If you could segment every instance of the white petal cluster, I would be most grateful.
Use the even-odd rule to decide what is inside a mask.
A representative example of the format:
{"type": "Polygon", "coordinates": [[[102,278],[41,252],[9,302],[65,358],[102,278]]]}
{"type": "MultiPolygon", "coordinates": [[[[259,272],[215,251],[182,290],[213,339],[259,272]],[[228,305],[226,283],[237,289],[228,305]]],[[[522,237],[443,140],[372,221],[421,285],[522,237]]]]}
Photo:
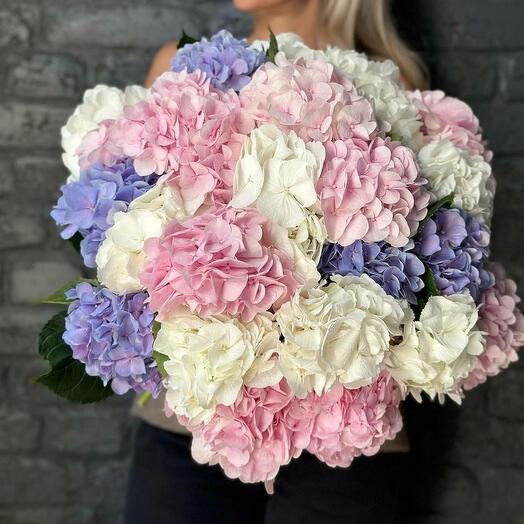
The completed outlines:
{"type": "Polygon", "coordinates": [[[398,67],[390,60],[379,61],[369,60],[366,55],[352,50],[345,50],[329,46],[325,52],[326,59],[342,72],[351,78],[358,91],[373,103],[380,129],[413,149],[418,150],[422,144],[422,136],[420,132],[421,124],[416,108],[408,98],[400,84],[400,73],[398,67]]]}
{"type": "Polygon", "coordinates": [[[98,280],[115,294],[125,294],[139,291],[144,289],[139,280],[139,275],[142,270],[146,260],[146,256],[144,252],[144,244],[147,239],[161,236],[168,223],[173,219],[181,220],[187,217],[183,209],[180,198],[175,187],[167,185],[157,185],[130,203],[129,211],[115,213],[113,217],[113,224],[106,232],[106,238],[102,243],[97,254],[96,260],[98,280]]]}
{"type": "Polygon", "coordinates": [[[99,85],[88,90],[84,94],[82,103],[75,110],[61,130],[63,154],[62,158],[65,165],[70,171],[69,181],[75,181],[79,179],[80,169],[76,152],[86,134],[97,128],[99,123],[105,120],[113,120],[118,118],[123,114],[124,106],[134,104],[147,98],[149,91],[139,86],[128,86],[125,91],[104,85],[99,85]]]}
{"type": "Polygon", "coordinates": [[[325,154],[324,146],[318,142],[306,143],[293,132],[284,135],[276,126],[268,124],[255,129],[244,141],[242,153],[235,170],[234,179],[234,195],[230,205],[237,207],[255,206],[274,223],[285,228],[297,227],[305,221],[308,207],[314,205],[318,199],[315,187],[323,165],[325,154]]]}
{"type": "Polygon", "coordinates": [[[420,401],[422,391],[432,398],[437,396],[442,399],[445,393],[458,402],[460,398],[456,388],[470,372],[476,361],[476,356],[483,352],[483,334],[475,328],[478,316],[476,306],[469,293],[430,297],[418,320],[405,324],[403,339],[400,344],[393,346],[387,355],[386,364],[391,374],[404,390],[420,401]]]}
{"type": "Polygon", "coordinates": [[[271,237],[273,244],[286,254],[289,259],[294,263],[294,272],[305,282],[312,280],[316,282],[320,280],[321,276],[317,269],[318,264],[321,256],[323,246],[327,239],[327,231],[321,215],[317,213],[308,211],[303,222],[298,227],[286,229],[279,226],[271,225],[271,237]]]}
{"type": "Polygon", "coordinates": [[[495,183],[490,164],[479,155],[473,155],[457,147],[448,140],[435,140],[422,147],[418,154],[418,161],[422,174],[429,182],[428,190],[431,194],[431,203],[454,193],[453,205],[466,211],[478,218],[489,222],[491,217],[495,190],[495,183]]]}
{"type": "Polygon", "coordinates": [[[272,227],[272,237],[274,244],[287,254],[295,264],[296,273],[305,280],[312,278],[318,280],[320,276],[316,268],[327,233],[320,217],[317,202],[318,198],[315,186],[321,171],[325,156],[325,150],[321,143],[313,142],[307,144],[294,133],[284,134],[274,125],[267,124],[255,129],[244,141],[242,154],[237,164],[234,176],[234,193],[231,205],[235,207],[255,207],[270,220],[272,227]]]}
{"type": "Polygon", "coordinates": [[[102,243],[96,256],[97,274],[99,282],[105,286],[114,293],[121,295],[139,291],[144,289],[139,280],[139,275],[142,270],[146,260],[146,256],[144,252],[144,243],[149,238],[160,237],[165,226],[162,216],[146,209],[129,209],[128,212],[119,212],[114,215],[114,224],[106,232],[106,238],[102,243]]]}
{"type": "Polygon", "coordinates": [[[296,395],[303,399],[311,390],[320,394],[338,381],[348,388],[356,388],[369,384],[380,371],[392,337],[402,334],[402,326],[408,310],[407,303],[396,300],[386,294],[381,287],[366,275],[358,276],[334,277],[334,281],[326,287],[306,287],[301,294],[296,294],[291,301],[283,305],[276,314],[284,339],[279,348],[279,363],[281,371],[296,395]]]}
{"type": "Polygon", "coordinates": [[[162,323],[154,344],[154,350],[168,357],[164,367],[167,374],[166,385],[167,389],[166,400],[168,407],[177,414],[189,418],[192,424],[209,421],[218,404],[229,405],[234,403],[244,382],[261,387],[275,384],[282,378],[271,357],[275,354],[279,335],[276,327],[269,318],[261,315],[259,319],[244,325],[236,319],[223,317],[209,317],[204,319],[189,313],[180,313],[162,323]]]}

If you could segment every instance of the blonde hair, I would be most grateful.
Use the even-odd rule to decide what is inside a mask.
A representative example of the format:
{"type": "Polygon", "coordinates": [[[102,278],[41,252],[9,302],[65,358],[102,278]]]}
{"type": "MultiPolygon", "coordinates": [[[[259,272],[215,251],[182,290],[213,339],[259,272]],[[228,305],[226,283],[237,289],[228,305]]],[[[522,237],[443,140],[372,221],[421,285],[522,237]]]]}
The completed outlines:
{"type": "Polygon", "coordinates": [[[372,57],[388,58],[397,63],[403,77],[412,88],[425,89],[428,85],[428,78],[425,66],[416,53],[411,50],[401,39],[394,25],[389,0],[322,0],[320,37],[322,46],[331,45],[363,51],[372,57]]]}

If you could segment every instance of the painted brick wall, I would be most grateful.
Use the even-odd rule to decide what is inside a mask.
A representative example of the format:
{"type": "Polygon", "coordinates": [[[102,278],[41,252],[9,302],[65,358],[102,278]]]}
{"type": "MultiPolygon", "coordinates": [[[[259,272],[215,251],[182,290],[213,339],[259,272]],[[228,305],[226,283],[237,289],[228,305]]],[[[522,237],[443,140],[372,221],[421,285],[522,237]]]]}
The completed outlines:
{"type": "MultiPolygon", "coordinates": [[[[66,174],[60,163],[59,129],[87,87],[101,82],[121,86],[142,81],[155,48],[179,35],[182,29],[193,35],[211,33],[225,26],[241,35],[247,32],[250,20],[233,12],[227,0],[204,1],[172,0],[0,0],[0,333],[0,524],[112,524],[119,523],[133,426],[128,414],[129,398],[115,399],[101,406],[80,407],[63,403],[29,382],[43,367],[35,355],[37,332],[51,312],[33,303],[82,270],[78,256],[59,239],[47,213],[66,174]]],[[[481,117],[496,155],[495,168],[498,175],[497,209],[494,224],[494,253],[524,285],[524,223],[520,199],[524,194],[524,68],[524,3],[520,0],[398,0],[396,8],[403,33],[421,50],[433,74],[434,85],[469,101],[481,117]]],[[[524,524],[524,367],[520,364],[470,395],[461,410],[453,406],[409,406],[408,420],[416,457],[406,487],[406,522],[440,524],[469,522],[507,524],[524,524]]]]}

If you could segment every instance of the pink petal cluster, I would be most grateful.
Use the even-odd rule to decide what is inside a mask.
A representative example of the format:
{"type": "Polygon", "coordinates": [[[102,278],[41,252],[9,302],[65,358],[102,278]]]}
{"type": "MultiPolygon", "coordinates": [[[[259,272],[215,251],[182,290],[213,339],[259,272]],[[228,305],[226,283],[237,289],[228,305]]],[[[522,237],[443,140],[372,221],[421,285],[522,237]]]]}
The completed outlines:
{"type": "Polygon", "coordinates": [[[209,203],[227,202],[231,199],[233,174],[245,137],[254,128],[254,121],[240,106],[238,95],[232,91],[223,92],[212,87],[207,77],[201,72],[188,73],[184,71],[166,73],[157,79],[153,86],[148,100],[125,107],[124,116],[114,121],[106,121],[95,131],[87,135],[79,149],[81,166],[85,167],[99,161],[109,166],[120,158],[129,157],[134,159],[134,166],[138,174],[145,176],[152,174],[164,175],[179,188],[183,201],[189,203],[197,202],[197,206],[208,197],[209,203]]]}
{"type": "Polygon", "coordinates": [[[406,245],[410,236],[415,233],[421,220],[426,216],[429,194],[424,187],[425,182],[420,176],[413,152],[399,143],[378,137],[370,142],[362,140],[352,139],[325,144],[326,152],[326,160],[317,185],[317,189],[326,224],[329,240],[345,246],[359,240],[374,242],[385,240],[393,246],[400,247],[406,245]]]}
{"type": "Polygon", "coordinates": [[[517,350],[524,345],[524,317],[518,308],[520,300],[516,293],[517,289],[516,283],[511,279],[506,277],[505,269],[499,264],[495,263],[489,267],[495,276],[495,286],[485,290],[482,296],[482,306],[479,312],[478,329],[487,333],[485,350],[478,358],[475,366],[462,385],[465,390],[469,390],[486,381],[487,377],[496,375],[518,359],[517,350]]]}
{"type": "MultiPolygon", "coordinates": [[[[233,406],[218,406],[215,415],[209,423],[189,428],[193,433],[192,455],[198,463],[220,464],[229,478],[238,478],[244,482],[270,481],[275,478],[280,467],[299,455],[301,451],[296,449],[292,442],[292,432],[287,424],[285,416],[294,397],[286,381],[282,380],[279,385],[261,389],[244,387],[233,406]]],[[[187,424],[187,420],[179,419],[183,424],[187,424]]]]}
{"type": "Polygon", "coordinates": [[[399,407],[402,397],[399,387],[387,372],[382,372],[371,385],[350,391],[339,384],[321,396],[311,393],[304,399],[295,398],[284,378],[278,386],[261,389],[243,387],[234,405],[228,407],[220,405],[209,423],[191,426],[185,418],[178,418],[193,434],[192,456],[200,463],[220,464],[228,476],[247,482],[271,481],[277,474],[280,467],[307,450],[331,466],[347,467],[357,455],[374,455],[386,441],[394,438],[402,427],[402,419],[399,407]]]}
{"type": "Polygon", "coordinates": [[[446,96],[444,92],[439,90],[430,90],[421,92],[417,90],[409,93],[411,100],[414,104],[423,122],[422,132],[427,142],[437,138],[448,139],[458,147],[471,153],[483,156],[488,162],[492,157],[492,152],[486,150],[485,143],[482,138],[482,131],[479,121],[468,104],[454,97],[446,96]]]}
{"type": "Polygon", "coordinates": [[[382,445],[388,440],[393,439],[402,427],[402,418],[399,407],[402,399],[401,391],[398,385],[387,372],[383,371],[370,385],[356,389],[347,389],[338,384],[329,391],[319,396],[312,392],[303,400],[297,399],[289,410],[288,423],[295,433],[294,438],[297,447],[303,446],[311,453],[330,466],[348,467],[354,458],[363,454],[369,456],[377,453],[382,445]]]}
{"type": "Polygon", "coordinates": [[[255,209],[235,209],[220,205],[209,209],[206,213],[187,220],[181,223],[175,220],[168,225],[162,237],[147,239],[144,249],[148,259],[141,275],[141,283],[148,288],[152,309],[158,312],[160,320],[165,319],[181,305],[202,316],[226,313],[233,316],[239,315],[245,321],[250,321],[259,313],[280,307],[301,284],[294,276],[292,263],[283,252],[271,245],[268,220],[255,209]]]}
{"type": "Polygon", "coordinates": [[[241,104],[255,119],[258,123],[272,123],[286,132],[293,130],[305,141],[317,141],[324,142],[336,139],[358,138],[368,140],[377,134],[377,125],[373,108],[367,99],[358,94],[350,79],[335,71],[333,66],[326,61],[298,59],[292,63],[282,54],[277,54],[275,65],[269,62],[260,67],[255,73],[251,81],[240,93],[241,104]]]}

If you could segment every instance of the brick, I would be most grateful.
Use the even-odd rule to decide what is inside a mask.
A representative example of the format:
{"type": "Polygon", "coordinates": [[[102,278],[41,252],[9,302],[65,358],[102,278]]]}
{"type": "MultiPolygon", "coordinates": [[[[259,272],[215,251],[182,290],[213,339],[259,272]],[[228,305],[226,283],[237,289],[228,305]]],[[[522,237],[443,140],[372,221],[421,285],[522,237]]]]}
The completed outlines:
{"type": "Polygon", "coordinates": [[[34,2],[30,2],[7,0],[3,0],[0,9],[0,47],[12,45],[27,45],[38,26],[40,19],[40,8],[34,2]]]}
{"type": "Polygon", "coordinates": [[[6,213],[6,209],[0,210],[0,250],[16,247],[25,247],[39,244],[44,241],[46,236],[42,221],[37,217],[17,215],[15,220],[12,214],[6,213]]]}
{"type": "MultiPolygon", "coordinates": [[[[490,381],[488,391],[488,413],[493,417],[499,419],[524,422],[524,370],[513,366],[502,374],[490,381]]],[[[520,424],[521,432],[519,444],[524,447],[524,424],[520,424]]],[[[524,461],[524,448],[521,455],[524,461]]]]}
{"type": "Polygon", "coordinates": [[[118,453],[121,446],[121,420],[106,406],[97,405],[92,407],[84,406],[80,408],[76,407],[56,408],[48,411],[45,421],[43,441],[44,449],[52,451],[79,454],[83,454],[87,448],[92,455],[109,455],[118,453]]]}
{"type": "Polygon", "coordinates": [[[417,47],[432,50],[486,50],[516,48],[524,47],[524,33],[521,29],[521,22],[524,17],[524,4],[519,0],[485,0],[481,2],[448,0],[441,0],[437,2],[430,0],[419,0],[410,3],[396,2],[396,13],[402,32],[410,41],[414,41],[417,47]]]}
{"type": "Polygon", "coordinates": [[[36,339],[35,341],[35,351],[32,358],[23,358],[5,365],[7,369],[6,373],[7,377],[6,386],[6,392],[11,401],[21,405],[30,406],[48,404],[58,404],[65,405],[66,401],[56,396],[45,387],[41,385],[34,383],[34,379],[43,374],[49,371],[49,366],[41,357],[37,356],[36,339]]]}
{"type": "Polygon", "coordinates": [[[81,46],[88,45],[98,47],[114,47],[118,46],[133,47],[147,47],[156,48],[168,41],[178,39],[183,29],[189,34],[196,35],[200,34],[200,27],[195,9],[188,9],[181,7],[135,6],[131,5],[124,7],[113,6],[102,9],[86,4],[78,6],[71,6],[59,7],[51,6],[45,8],[45,21],[48,41],[55,45],[68,46],[72,45],[81,46]]]}
{"type": "Polygon", "coordinates": [[[503,64],[503,77],[501,80],[501,94],[507,99],[511,101],[524,101],[524,52],[519,53],[505,54],[502,56],[503,64]]]}
{"type": "Polygon", "coordinates": [[[12,522],[14,524],[93,524],[93,512],[87,508],[77,507],[61,508],[41,506],[37,508],[28,508],[14,509],[4,515],[0,512],[0,524],[4,524],[12,522]]]}
{"type": "Polygon", "coordinates": [[[492,247],[493,259],[503,262],[509,273],[518,283],[522,292],[524,288],[524,253],[521,247],[521,240],[524,236],[524,222],[522,218],[522,203],[524,196],[524,156],[503,158],[495,156],[494,171],[497,181],[497,190],[495,202],[495,210],[492,227],[492,247]]]}
{"type": "Polygon", "coordinates": [[[494,96],[497,86],[497,75],[498,69],[497,58],[494,54],[484,53],[458,52],[454,50],[440,53],[432,56],[428,64],[430,68],[433,79],[438,79],[438,83],[434,82],[436,88],[444,90],[449,96],[457,96],[470,103],[489,100],[494,96]],[[471,74],[474,69],[475,74],[471,74]]]}
{"type": "Polygon", "coordinates": [[[40,104],[27,104],[15,103],[0,105],[0,146],[13,147],[23,147],[31,143],[31,147],[58,147],[60,143],[60,128],[66,121],[72,111],[71,108],[56,107],[40,104]]]}
{"type": "Polygon", "coordinates": [[[483,503],[482,507],[487,509],[495,504],[501,511],[503,515],[514,516],[521,515],[524,511],[524,499],[522,496],[522,482],[524,470],[515,468],[505,468],[501,469],[493,468],[488,468],[479,470],[478,477],[483,497],[483,503]]]}
{"type": "Polygon", "coordinates": [[[59,154],[52,156],[24,156],[16,159],[15,164],[16,182],[18,189],[22,190],[24,188],[31,187],[31,193],[29,196],[35,203],[41,209],[48,215],[53,204],[55,204],[60,194],[60,186],[64,184],[68,175],[68,171],[62,163],[59,154]]]}
{"type": "Polygon", "coordinates": [[[85,81],[85,73],[83,64],[73,57],[65,54],[47,54],[39,53],[20,60],[15,54],[16,62],[9,68],[8,73],[6,89],[8,95],[21,98],[26,97],[32,99],[38,98],[49,99],[60,99],[76,97],[86,88],[85,81]]]}
{"type": "Polygon", "coordinates": [[[517,102],[505,104],[498,102],[488,104],[484,103],[480,104],[472,104],[481,123],[484,129],[484,136],[489,140],[491,148],[499,155],[517,155],[524,152],[524,144],[519,134],[513,131],[516,122],[520,122],[524,121],[524,103],[517,102]]]}
{"type": "Polygon", "coordinates": [[[67,470],[55,460],[50,460],[45,458],[14,456],[0,456],[0,468],[4,481],[0,483],[0,504],[19,504],[24,505],[47,504],[63,504],[67,502],[67,470]]]}
{"type": "Polygon", "coordinates": [[[88,77],[90,85],[102,84],[113,85],[122,88],[128,85],[137,84],[142,84],[147,74],[155,51],[151,49],[143,49],[139,48],[130,52],[126,50],[116,49],[88,49],[81,51],[85,61],[89,66],[88,77]]]}
{"type": "Polygon", "coordinates": [[[10,161],[4,160],[0,160],[0,197],[8,195],[13,191],[15,186],[14,181],[13,169],[10,161]]]}
{"type": "Polygon", "coordinates": [[[79,269],[64,261],[39,261],[31,263],[17,266],[12,269],[11,280],[11,292],[12,300],[16,303],[32,303],[40,301],[44,299],[57,289],[69,281],[79,276],[79,269]]]}
{"type": "Polygon", "coordinates": [[[36,450],[39,444],[41,423],[39,418],[28,413],[18,412],[13,412],[0,415],[0,452],[10,452],[31,451],[36,450]]]}

